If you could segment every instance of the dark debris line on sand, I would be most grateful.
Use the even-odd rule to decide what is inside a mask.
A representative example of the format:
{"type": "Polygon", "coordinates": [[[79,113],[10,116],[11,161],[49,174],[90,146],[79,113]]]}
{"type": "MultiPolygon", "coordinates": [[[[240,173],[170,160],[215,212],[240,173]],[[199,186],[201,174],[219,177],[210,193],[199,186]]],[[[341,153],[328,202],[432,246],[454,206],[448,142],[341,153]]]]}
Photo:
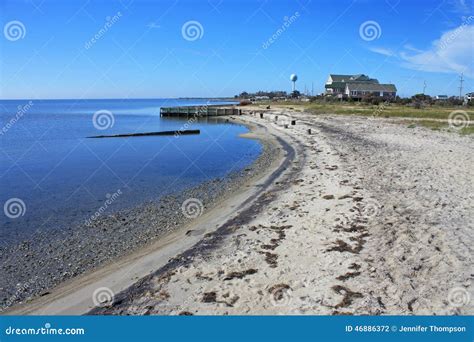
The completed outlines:
{"type": "MultiPolygon", "coordinates": [[[[153,291],[150,287],[154,283],[149,281],[156,277],[163,279],[169,274],[173,274],[175,269],[181,266],[192,263],[196,255],[203,255],[212,254],[215,249],[222,245],[225,238],[235,230],[235,227],[239,227],[244,225],[251,221],[261,210],[274,200],[274,195],[265,191],[266,188],[273,185],[276,192],[285,190],[286,186],[284,181],[276,183],[273,181],[292,165],[295,158],[296,152],[290,145],[278,137],[277,139],[287,153],[283,162],[280,166],[262,186],[253,205],[244,210],[217,229],[214,233],[208,234],[192,248],[172,259],[167,265],[143,278],[129,288],[115,296],[117,301],[111,307],[98,307],[91,310],[88,314],[100,315],[101,314],[121,314],[129,307],[129,303],[133,302],[134,298],[141,297],[144,292],[153,291]]],[[[217,299],[217,293],[210,292],[205,294],[202,299],[205,302],[213,302],[226,304],[228,306],[233,306],[232,302],[217,299]]],[[[295,175],[300,171],[297,167],[284,175],[289,179],[293,179],[295,175]]],[[[304,156],[298,160],[301,165],[305,162],[304,156]]],[[[301,145],[296,148],[302,149],[301,145]]],[[[254,200],[251,197],[248,201],[254,200]]],[[[299,153],[303,155],[300,150],[299,153]]]]}

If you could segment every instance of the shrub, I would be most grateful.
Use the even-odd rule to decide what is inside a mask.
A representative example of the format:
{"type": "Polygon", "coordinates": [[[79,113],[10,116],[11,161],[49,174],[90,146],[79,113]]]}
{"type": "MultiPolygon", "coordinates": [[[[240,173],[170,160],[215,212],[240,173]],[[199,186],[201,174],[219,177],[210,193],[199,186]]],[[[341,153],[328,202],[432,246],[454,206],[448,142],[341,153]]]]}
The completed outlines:
{"type": "Polygon", "coordinates": [[[239,104],[240,106],[244,106],[252,104],[253,103],[249,100],[240,100],[239,104]]]}

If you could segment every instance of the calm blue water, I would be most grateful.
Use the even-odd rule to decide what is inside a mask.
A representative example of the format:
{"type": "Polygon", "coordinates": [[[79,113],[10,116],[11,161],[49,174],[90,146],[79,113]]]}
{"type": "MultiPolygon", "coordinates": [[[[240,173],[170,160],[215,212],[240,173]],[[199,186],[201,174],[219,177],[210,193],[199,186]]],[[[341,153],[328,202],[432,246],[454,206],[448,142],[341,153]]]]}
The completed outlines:
{"type": "MultiPolygon", "coordinates": [[[[253,140],[239,138],[238,135],[247,131],[245,127],[214,120],[196,122],[184,128],[202,130],[200,135],[173,137],[143,137],[100,139],[86,139],[92,135],[173,130],[183,128],[187,121],[182,119],[160,118],[158,109],[162,106],[191,105],[206,104],[205,100],[159,100],[101,100],[9,101],[0,101],[0,203],[2,207],[9,199],[18,198],[25,204],[26,210],[21,209],[22,216],[12,218],[5,215],[5,207],[0,216],[0,245],[10,244],[30,236],[33,231],[51,229],[82,222],[99,208],[110,195],[120,190],[123,194],[109,207],[108,211],[121,209],[150,200],[157,200],[162,196],[217,177],[222,177],[232,171],[240,170],[257,158],[261,150],[260,144],[253,140]],[[97,129],[93,120],[94,112],[105,109],[113,114],[114,125],[104,130],[97,129]]],[[[18,214],[11,208],[8,215],[13,216],[18,214]]]]}

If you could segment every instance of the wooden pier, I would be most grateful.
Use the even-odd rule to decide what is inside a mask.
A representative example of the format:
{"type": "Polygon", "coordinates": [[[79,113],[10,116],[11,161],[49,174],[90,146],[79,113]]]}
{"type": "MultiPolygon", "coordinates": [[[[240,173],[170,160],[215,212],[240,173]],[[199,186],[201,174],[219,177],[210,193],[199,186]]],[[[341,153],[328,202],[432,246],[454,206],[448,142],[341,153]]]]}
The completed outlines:
{"type": "Polygon", "coordinates": [[[201,117],[218,116],[241,115],[241,109],[235,108],[225,108],[217,105],[215,106],[194,106],[172,107],[164,107],[160,108],[160,116],[187,117],[201,117]]]}

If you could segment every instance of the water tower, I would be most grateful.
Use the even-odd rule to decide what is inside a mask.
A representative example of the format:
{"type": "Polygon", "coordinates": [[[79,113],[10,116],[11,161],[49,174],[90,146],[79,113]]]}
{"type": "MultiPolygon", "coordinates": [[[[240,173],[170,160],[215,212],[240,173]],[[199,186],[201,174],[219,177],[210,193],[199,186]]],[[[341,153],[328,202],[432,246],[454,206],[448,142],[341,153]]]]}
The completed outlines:
{"type": "Polygon", "coordinates": [[[296,74],[291,74],[290,77],[291,82],[293,83],[292,88],[293,93],[296,89],[296,82],[298,78],[296,74]]]}

